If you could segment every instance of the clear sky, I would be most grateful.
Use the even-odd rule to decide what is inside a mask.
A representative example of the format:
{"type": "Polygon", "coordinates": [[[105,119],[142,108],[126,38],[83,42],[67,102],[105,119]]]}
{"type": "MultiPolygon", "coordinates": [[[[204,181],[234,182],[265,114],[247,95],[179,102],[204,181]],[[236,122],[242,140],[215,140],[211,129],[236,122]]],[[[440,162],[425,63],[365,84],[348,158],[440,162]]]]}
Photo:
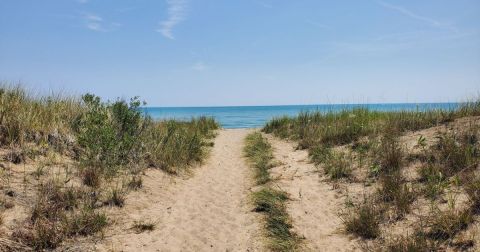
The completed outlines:
{"type": "Polygon", "coordinates": [[[152,106],[186,106],[300,104],[378,102],[427,102],[458,101],[478,95],[480,91],[480,0],[229,0],[0,0],[0,80],[15,82],[19,81],[36,90],[54,90],[77,94],[91,92],[110,99],[139,95],[152,106]]]}

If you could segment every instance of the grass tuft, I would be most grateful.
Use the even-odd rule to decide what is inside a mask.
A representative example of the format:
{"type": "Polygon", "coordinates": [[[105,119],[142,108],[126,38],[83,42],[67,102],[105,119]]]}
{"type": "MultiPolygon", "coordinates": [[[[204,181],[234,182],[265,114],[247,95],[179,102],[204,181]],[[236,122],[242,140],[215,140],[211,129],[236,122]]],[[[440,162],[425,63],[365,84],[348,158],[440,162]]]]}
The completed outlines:
{"type": "Polygon", "coordinates": [[[137,234],[145,232],[149,232],[155,230],[156,224],[155,222],[137,221],[135,221],[132,227],[132,228],[137,234]]]}
{"type": "Polygon", "coordinates": [[[299,238],[296,234],[291,231],[292,226],[291,221],[286,210],[286,206],[285,204],[288,199],[287,193],[269,188],[266,188],[254,193],[255,211],[264,213],[266,217],[266,224],[267,236],[271,239],[270,244],[270,248],[274,251],[292,251],[298,246],[299,238]]]}
{"type": "Polygon", "coordinates": [[[286,202],[289,198],[285,192],[271,188],[271,185],[267,183],[271,180],[269,170],[273,165],[273,152],[271,146],[260,132],[250,133],[246,138],[246,143],[244,150],[246,156],[255,170],[255,177],[258,185],[262,185],[264,187],[253,194],[253,199],[255,207],[254,211],[263,213],[265,216],[265,227],[269,241],[269,246],[272,251],[295,251],[299,245],[300,237],[291,230],[292,226],[290,218],[286,210],[286,202]]]}
{"type": "Polygon", "coordinates": [[[244,148],[245,155],[250,161],[253,165],[255,169],[255,178],[258,185],[265,184],[271,180],[270,175],[268,170],[272,167],[273,154],[272,153],[272,148],[266,139],[265,140],[261,134],[257,132],[247,136],[246,140],[246,144],[244,148]]]}
{"type": "Polygon", "coordinates": [[[363,238],[368,239],[372,239],[377,238],[380,234],[380,223],[382,216],[382,212],[379,206],[375,204],[373,200],[369,199],[365,199],[361,204],[355,206],[342,216],[343,221],[345,226],[345,230],[349,233],[351,233],[363,238]]]}

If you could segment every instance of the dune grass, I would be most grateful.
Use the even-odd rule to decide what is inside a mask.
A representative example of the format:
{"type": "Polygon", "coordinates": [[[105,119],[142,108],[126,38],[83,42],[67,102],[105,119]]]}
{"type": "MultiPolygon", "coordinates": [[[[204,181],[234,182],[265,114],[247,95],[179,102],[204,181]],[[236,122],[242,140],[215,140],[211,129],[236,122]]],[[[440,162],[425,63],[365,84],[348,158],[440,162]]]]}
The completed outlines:
{"type": "Polygon", "coordinates": [[[275,118],[268,122],[262,130],[266,133],[271,133],[279,137],[297,140],[300,148],[312,148],[318,145],[324,145],[328,146],[348,144],[354,142],[364,136],[379,135],[387,130],[397,132],[403,132],[423,129],[439,125],[443,123],[451,121],[457,118],[468,116],[476,116],[480,115],[480,101],[465,103],[458,108],[453,110],[402,111],[383,112],[370,110],[361,107],[347,110],[322,112],[318,111],[312,112],[307,111],[299,113],[299,115],[294,117],[283,117],[275,118]]]}
{"type": "MultiPolygon", "coordinates": [[[[372,111],[362,107],[348,110],[324,112],[303,112],[296,116],[274,118],[265,125],[262,131],[283,138],[298,141],[298,149],[307,149],[313,163],[322,167],[326,175],[332,180],[352,176],[351,170],[358,168],[363,173],[361,169],[366,168],[366,178],[361,177],[365,187],[375,185],[363,202],[356,203],[350,202],[341,216],[346,231],[364,239],[375,240],[379,251],[423,251],[462,246],[471,246],[475,241],[459,244],[455,239],[475,221],[475,215],[480,214],[480,185],[478,175],[478,169],[480,162],[480,131],[472,116],[480,116],[480,100],[473,102],[465,103],[453,110],[403,111],[390,112],[372,111]],[[390,239],[385,238],[383,229],[409,215],[411,217],[413,206],[417,211],[419,206],[412,204],[422,197],[431,201],[432,211],[423,213],[420,223],[414,223],[415,233],[390,239]],[[436,137],[435,141],[430,143],[421,135],[417,141],[416,154],[410,153],[400,138],[404,133],[445,125],[463,117],[469,117],[457,122],[458,129],[444,127],[441,132],[435,133],[436,137]],[[461,205],[447,209],[435,207],[439,204],[446,204],[442,195],[446,191],[457,193],[456,189],[468,197],[467,206],[461,205]],[[405,167],[418,164],[418,178],[405,177],[405,167]]],[[[351,183],[356,180],[347,180],[343,182],[351,183]]]]}
{"type": "Polygon", "coordinates": [[[255,169],[255,179],[258,185],[261,185],[271,181],[270,175],[268,170],[272,167],[273,154],[271,145],[263,137],[260,133],[255,133],[247,136],[246,140],[246,144],[244,150],[245,154],[248,158],[255,169]]]}
{"type": "Polygon", "coordinates": [[[255,170],[255,176],[257,184],[261,186],[260,190],[253,193],[253,199],[255,206],[255,211],[265,214],[265,227],[269,243],[269,248],[273,251],[294,251],[299,248],[300,239],[297,234],[291,230],[292,227],[291,220],[286,210],[286,202],[289,198],[286,193],[272,187],[270,178],[269,169],[273,167],[273,153],[271,145],[268,142],[258,131],[250,134],[246,137],[244,151],[245,155],[249,160],[252,166],[255,170]]]}
{"type": "Polygon", "coordinates": [[[383,217],[383,211],[380,205],[371,198],[366,197],[362,203],[355,205],[350,206],[345,212],[341,214],[341,218],[344,224],[346,232],[351,233],[362,238],[368,239],[372,239],[377,238],[380,234],[380,224],[383,217]]]}
{"type": "Polygon", "coordinates": [[[171,120],[165,121],[155,121],[141,111],[140,106],[145,104],[137,97],[127,100],[104,101],[92,94],[86,94],[80,97],[67,97],[60,95],[41,96],[33,94],[20,86],[12,86],[0,84],[0,147],[7,150],[6,159],[18,165],[30,159],[35,162],[37,157],[53,153],[73,162],[73,172],[67,166],[65,172],[68,176],[62,180],[47,178],[48,174],[43,171],[48,164],[40,164],[33,175],[38,183],[32,186],[36,189],[29,220],[18,225],[11,235],[12,239],[36,250],[45,250],[57,248],[64,241],[78,235],[87,236],[101,231],[108,223],[108,216],[100,209],[105,206],[122,207],[125,203],[125,197],[129,190],[136,190],[142,186],[141,171],[148,167],[155,167],[170,173],[177,173],[188,169],[194,163],[202,162],[206,156],[208,147],[212,145],[212,140],[219,125],[214,119],[205,117],[196,118],[183,122],[171,120]],[[77,179],[83,183],[78,184],[69,181],[77,179]]]}

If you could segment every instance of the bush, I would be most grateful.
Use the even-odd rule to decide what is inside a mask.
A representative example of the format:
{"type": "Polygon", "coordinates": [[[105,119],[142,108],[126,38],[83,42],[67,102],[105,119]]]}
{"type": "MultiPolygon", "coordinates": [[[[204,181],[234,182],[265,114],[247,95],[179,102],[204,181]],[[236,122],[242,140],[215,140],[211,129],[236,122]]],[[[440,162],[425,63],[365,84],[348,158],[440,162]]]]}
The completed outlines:
{"type": "Polygon", "coordinates": [[[143,116],[139,110],[140,102],[136,97],[131,99],[130,103],[120,100],[112,104],[108,103],[102,103],[99,97],[89,94],[87,94],[82,97],[87,110],[77,122],[76,126],[78,134],[78,143],[83,148],[84,152],[80,159],[84,167],[97,167],[101,174],[114,175],[117,171],[118,167],[130,163],[138,163],[143,157],[142,134],[150,122],[149,118],[143,116]]]}

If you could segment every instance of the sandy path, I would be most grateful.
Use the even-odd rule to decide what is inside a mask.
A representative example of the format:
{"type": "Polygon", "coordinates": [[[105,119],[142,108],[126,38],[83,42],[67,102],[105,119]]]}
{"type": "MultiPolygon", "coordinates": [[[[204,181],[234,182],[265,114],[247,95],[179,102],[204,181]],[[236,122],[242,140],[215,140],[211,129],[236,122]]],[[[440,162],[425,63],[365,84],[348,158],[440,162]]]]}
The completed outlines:
{"type": "Polygon", "coordinates": [[[314,165],[308,162],[308,151],[300,150],[295,151],[295,144],[283,141],[269,135],[267,135],[268,140],[273,145],[275,158],[283,164],[272,169],[271,172],[273,178],[280,178],[277,184],[285,191],[289,193],[292,199],[288,204],[287,209],[292,219],[295,232],[301,236],[305,236],[305,246],[307,251],[355,251],[360,250],[359,247],[353,239],[341,232],[342,224],[340,219],[338,213],[344,203],[344,198],[333,189],[331,184],[325,182],[323,176],[319,176],[317,170],[314,165]]]}
{"type": "Polygon", "coordinates": [[[194,169],[194,175],[186,179],[168,177],[160,171],[149,171],[144,179],[144,188],[140,191],[129,194],[126,206],[115,214],[118,223],[108,231],[104,240],[97,246],[96,250],[119,251],[261,251],[260,242],[261,223],[260,216],[251,212],[252,207],[249,203],[250,188],[253,183],[250,169],[245,162],[242,153],[244,138],[251,130],[222,130],[217,137],[211,154],[205,165],[194,169]],[[152,220],[158,223],[154,231],[137,234],[130,229],[134,220],[152,220]]]}

